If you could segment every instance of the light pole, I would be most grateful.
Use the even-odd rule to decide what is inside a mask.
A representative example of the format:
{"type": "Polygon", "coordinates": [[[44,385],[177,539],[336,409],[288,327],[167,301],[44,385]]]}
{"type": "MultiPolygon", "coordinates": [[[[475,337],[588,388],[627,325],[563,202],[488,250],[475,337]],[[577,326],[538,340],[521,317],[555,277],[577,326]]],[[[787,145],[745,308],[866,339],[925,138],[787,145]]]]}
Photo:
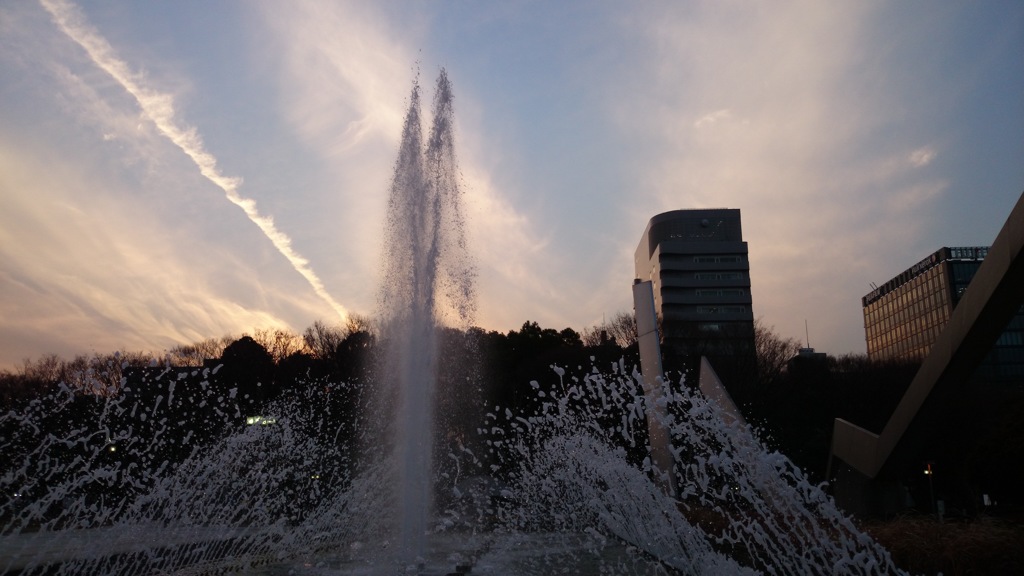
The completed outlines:
{"type": "Polygon", "coordinates": [[[937,509],[934,490],[933,480],[934,472],[932,467],[934,463],[927,461],[924,473],[928,478],[930,497],[932,510],[935,514],[937,519],[941,522],[941,517],[937,509]]]}

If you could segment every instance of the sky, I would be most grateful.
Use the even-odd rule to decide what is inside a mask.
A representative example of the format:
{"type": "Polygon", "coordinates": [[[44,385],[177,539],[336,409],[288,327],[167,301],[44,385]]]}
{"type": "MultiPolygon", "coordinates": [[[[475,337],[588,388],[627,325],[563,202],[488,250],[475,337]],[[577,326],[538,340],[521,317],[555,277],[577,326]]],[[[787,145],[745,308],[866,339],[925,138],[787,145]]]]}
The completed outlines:
{"type": "Polygon", "coordinates": [[[315,321],[340,324],[348,313],[374,315],[387,196],[410,90],[418,77],[428,103],[440,68],[446,68],[455,93],[456,140],[469,245],[477,265],[478,326],[504,332],[534,320],[544,327],[585,329],[632,307],[633,252],[650,217],[664,211],[689,208],[738,207],[749,252],[754,315],[777,332],[832,354],[865,352],[861,297],[942,246],[989,245],[1024,189],[1024,2],[877,1],[449,2],[205,1],[135,2],[45,0],[0,3],[0,369],[14,369],[28,358],[141,350],[159,353],[177,345],[260,329],[303,330],[315,321]]]}

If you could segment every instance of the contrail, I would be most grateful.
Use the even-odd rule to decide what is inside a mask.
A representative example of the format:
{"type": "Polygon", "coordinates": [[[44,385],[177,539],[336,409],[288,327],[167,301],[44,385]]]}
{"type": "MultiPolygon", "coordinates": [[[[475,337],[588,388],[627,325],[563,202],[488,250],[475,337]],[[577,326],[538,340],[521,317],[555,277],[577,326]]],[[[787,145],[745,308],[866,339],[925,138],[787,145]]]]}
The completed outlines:
{"type": "Polygon", "coordinates": [[[288,236],[276,228],[271,217],[261,215],[257,210],[255,200],[239,195],[240,178],[224,176],[217,167],[215,157],[205,150],[201,138],[194,127],[180,126],[175,119],[173,97],[144,86],[124,61],[120,60],[111,46],[85,19],[76,6],[62,0],[40,0],[41,5],[48,11],[59,28],[70,38],[84,49],[94,63],[112,77],[135,98],[144,113],[155,125],[159,131],[193,160],[204,177],[223,190],[228,200],[240,207],[251,221],[255,223],[276,248],[308,282],[318,296],[334,309],[344,321],[349,313],[326,290],[322,282],[310,267],[307,259],[295,252],[288,236]]]}

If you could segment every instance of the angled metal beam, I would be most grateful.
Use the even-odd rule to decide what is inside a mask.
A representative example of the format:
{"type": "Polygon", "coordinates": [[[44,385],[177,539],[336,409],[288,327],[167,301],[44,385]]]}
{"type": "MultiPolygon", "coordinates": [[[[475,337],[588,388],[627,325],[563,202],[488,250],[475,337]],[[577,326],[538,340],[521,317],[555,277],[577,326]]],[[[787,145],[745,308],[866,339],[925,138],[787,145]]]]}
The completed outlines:
{"type": "Polygon", "coordinates": [[[899,456],[909,448],[914,431],[942,416],[945,410],[951,408],[954,393],[962,390],[973,372],[981,362],[1024,302],[1024,199],[1023,193],[990,248],[985,258],[953,312],[949,322],[938,337],[902,399],[880,434],[875,434],[842,419],[835,419],[832,455],[839,458],[869,478],[875,478],[893,459],[894,452],[899,456]]]}

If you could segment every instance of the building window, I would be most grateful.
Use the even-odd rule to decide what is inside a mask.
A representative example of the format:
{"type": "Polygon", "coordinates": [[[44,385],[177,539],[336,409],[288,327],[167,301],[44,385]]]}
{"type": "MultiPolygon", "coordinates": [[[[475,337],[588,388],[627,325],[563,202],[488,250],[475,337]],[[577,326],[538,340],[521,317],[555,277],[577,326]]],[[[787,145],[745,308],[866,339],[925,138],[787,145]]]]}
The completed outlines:
{"type": "Polygon", "coordinates": [[[742,279],[743,277],[742,273],[738,272],[699,272],[694,275],[695,279],[700,280],[733,280],[742,279]]]}
{"type": "Polygon", "coordinates": [[[741,296],[745,294],[745,290],[741,289],[695,289],[695,295],[698,296],[706,297],[729,296],[741,296]]]}
{"type": "Polygon", "coordinates": [[[740,256],[733,255],[731,256],[695,256],[692,260],[696,263],[737,263],[742,261],[740,256]]]}
{"type": "Polygon", "coordinates": [[[742,313],[746,312],[746,307],[740,306],[698,306],[695,311],[700,314],[727,314],[742,313]]]}

